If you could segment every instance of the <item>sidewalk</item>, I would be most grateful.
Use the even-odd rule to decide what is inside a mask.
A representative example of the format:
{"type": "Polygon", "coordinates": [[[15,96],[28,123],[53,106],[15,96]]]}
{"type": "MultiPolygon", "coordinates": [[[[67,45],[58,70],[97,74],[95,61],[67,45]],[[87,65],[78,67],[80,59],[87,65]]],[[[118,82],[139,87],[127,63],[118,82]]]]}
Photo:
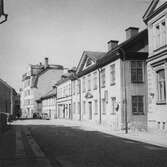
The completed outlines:
{"type": "Polygon", "coordinates": [[[105,127],[102,125],[95,124],[82,121],[78,121],[62,120],[50,120],[50,123],[54,125],[71,126],[71,127],[76,126],[81,129],[86,130],[93,131],[97,131],[111,135],[113,135],[119,137],[128,139],[133,140],[150,144],[158,146],[167,148],[167,132],[162,133],[157,131],[157,132],[150,130],[146,131],[148,132],[131,131],[130,130],[128,134],[125,134],[125,131],[114,131],[109,128],[110,127],[105,127]]]}

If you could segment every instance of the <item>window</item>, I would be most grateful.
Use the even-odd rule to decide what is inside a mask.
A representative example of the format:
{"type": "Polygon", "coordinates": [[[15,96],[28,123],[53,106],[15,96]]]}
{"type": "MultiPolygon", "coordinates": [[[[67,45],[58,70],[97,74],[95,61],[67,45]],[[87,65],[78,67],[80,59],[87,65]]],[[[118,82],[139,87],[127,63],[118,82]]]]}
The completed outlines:
{"type": "Polygon", "coordinates": [[[73,106],[73,112],[75,115],[76,111],[76,103],[74,101],[73,106]]]}
{"type": "Polygon", "coordinates": [[[110,83],[111,85],[115,84],[115,64],[112,64],[110,67],[110,83]]]}
{"type": "Polygon", "coordinates": [[[106,104],[105,99],[102,99],[102,114],[106,114],[106,104]]]}
{"type": "Polygon", "coordinates": [[[74,96],[75,93],[75,79],[72,83],[72,90],[74,96]]]}
{"type": "Polygon", "coordinates": [[[162,21],[158,21],[160,22],[154,26],[154,48],[155,50],[160,48],[161,47],[165,46],[166,44],[166,24],[165,20],[160,20],[162,21]]]}
{"type": "Polygon", "coordinates": [[[92,76],[88,75],[88,91],[92,90],[91,89],[91,77],[92,76]]]}
{"type": "Polygon", "coordinates": [[[156,48],[159,48],[160,46],[160,26],[158,24],[156,27],[156,48]]]}
{"type": "Polygon", "coordinates": [[[78,102],[78,108],[77,106],[78,112],[79,115],[80,113],[80,102],[78,102]]]}
{"type": "Polygon", "coordinates": [[[83,101],[83,114],[86,114],[86,103],[87,102],[83,101]]]}
{"type": "Polygon", "coordinates": [[[105,87],[105,69],[102,69],[101,72],[101,86],[102,88],[105,87]]]}
{"type": "Polygon", "coordinates": [[[161,46],[167,45],[166,44],[166,25],[164,20],[161,24],[161,33],[162,31],[161,40],[161,46]]]}
{"type": "Polygon", "coordinates": [[[83,88],[82,86],[82,91],[85,92],[86,91],[85,78],[84,76],[82,80],[82,84],[83,88]]]}
{"type": "Polygon", "coordinates": [[[165,70],[161,70],[157,72],[157,81],[158,95],[158,102],[165,102],[166,100],[166,93],[165,78],[165,70]]]}
{"type": "Polygon", "coordinates": [[[115,109],[116,105],[115,107],[116,103],[116,97],[111,97],[111,114],[115,114],[115,109]]]}
{"type": "Polygon", "coordinates": [[[96,100],[94,100],[94,114],[98,114],[98,101],[96,100]]]}
{"type": "Polygon", "coordinates": [[[80,80],[77,80],[77,86],[76,84],[77,94],[81,93],[80,92],[80,80]]]}
{"type": "Polygon", "coordinates": [[[143,96],[132,96],[132,113],[135,115],[143,115],[144,113],[144,105],[143,96]]]}
{"type": "Polygon", "coordinates": [[[143,80],[144,76],[143,78],[143,74],[144,70],[143,72],[144,64],[142,61],[131,61],[131,82],[134,83],[139,83],[143,82],[144,78],[143,80]]]}
{"type": "Polygon", "coordinates": [[[94,87],[93,85],[94,89],[97,89],[97,72],[94,73],[93,83],[94,87]]]}

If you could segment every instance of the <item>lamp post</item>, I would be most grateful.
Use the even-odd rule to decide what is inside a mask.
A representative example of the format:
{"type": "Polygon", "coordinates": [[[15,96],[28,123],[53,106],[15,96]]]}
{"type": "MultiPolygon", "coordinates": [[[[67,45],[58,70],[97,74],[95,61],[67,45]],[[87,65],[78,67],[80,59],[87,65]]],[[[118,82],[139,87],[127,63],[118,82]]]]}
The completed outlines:
{"type": "Polygon", "coordinates": [[[9,15],[5,14],[4,9],[4,0],[0,0],[0,24],[1,24],[7,21],[8,16],[9,15]]]}

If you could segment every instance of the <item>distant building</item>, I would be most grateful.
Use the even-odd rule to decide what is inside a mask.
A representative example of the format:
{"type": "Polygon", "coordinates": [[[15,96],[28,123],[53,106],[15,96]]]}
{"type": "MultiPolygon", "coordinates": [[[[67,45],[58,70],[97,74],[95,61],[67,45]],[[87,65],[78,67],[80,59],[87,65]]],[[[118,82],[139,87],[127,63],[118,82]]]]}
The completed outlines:
{"type": "Polygon", "coordinates": [[[152,0],[149,6],[144,15],[143,19],[145,23],[146,23],[148,27],[149,41],[149,56],[147,62],[148,84],[148,123],[149,127],[157,129],[163,129],[161,130],[167,129],[167,2],[163,0],[152,0]]]}
{"type": "Polygon", "coordinates": [[[73,71],[76,69],[72,68],[74,69],[68,71],[68,73],[63,74],[61,78],[61,80],[60,80],[56,83],[57,91],[57,118],[72,119],[73,115],[72,114],[72,92],[71,92],[72,90],[71,85],[72,87],[71,82],[73,81],[71,81],[74,76],[74,75],[73,71]]]}
{"type": "Polygon", "coordinates": [[[52,89],[45,95],[40,98],[39,102],[40,102],[42,106],[41,105],[42,109],[42,114],[45,114],[49,119],[53,119],[56,118],[56,100],[57,92],[56,87],[52,87],[54,88],[52,89]]]}
{"type": "Polygon", "coordinates": [[[118,45],[118,41],[109,41],[108,44],[109,51],[107,53],[101,52],[97,52],[85,51],[82,56],[77,67],[76,74],[77,78],[72,82],[72,89],[73,95],[72,97],[73,119],[85,120],[86,121],[100,123],[109,126],[113,129],[135,128],[140,129],[147,129],[147,88],[146,61],[148,54],[148,47],[147,30],[144,30],[138,33],[138,28],[131,27],[126,30],[127,37],[126,41],[118,45]]]}
{"type": "Polygon", "coordinates": [[[59,65],[50,65],[48,62],[48,58],[45,58],[45,61],[44,66],[42,63],[35,65],[30,65],[28,69],[27,73],[24,74],[22,78],[23,88],[21,100],[22,105],[22,116],[28,118],[32,118],[34,112],[41,112],[41,104],[36,102],[39,99],[52,89],[52,86],[60,79],[64,69],[63,66],[59,65]]]}

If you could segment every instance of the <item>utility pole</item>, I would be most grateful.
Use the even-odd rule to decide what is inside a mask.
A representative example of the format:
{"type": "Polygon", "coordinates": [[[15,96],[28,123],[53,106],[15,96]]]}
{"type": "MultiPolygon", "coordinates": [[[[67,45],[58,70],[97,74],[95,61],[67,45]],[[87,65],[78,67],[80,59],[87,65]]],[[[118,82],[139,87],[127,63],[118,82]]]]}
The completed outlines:
{"type": "Polygon", "coordinates": [[[0,0],[0,24],[1,24],[7,21],[8,16],[4,11],[4,0],[0,0]]]}

